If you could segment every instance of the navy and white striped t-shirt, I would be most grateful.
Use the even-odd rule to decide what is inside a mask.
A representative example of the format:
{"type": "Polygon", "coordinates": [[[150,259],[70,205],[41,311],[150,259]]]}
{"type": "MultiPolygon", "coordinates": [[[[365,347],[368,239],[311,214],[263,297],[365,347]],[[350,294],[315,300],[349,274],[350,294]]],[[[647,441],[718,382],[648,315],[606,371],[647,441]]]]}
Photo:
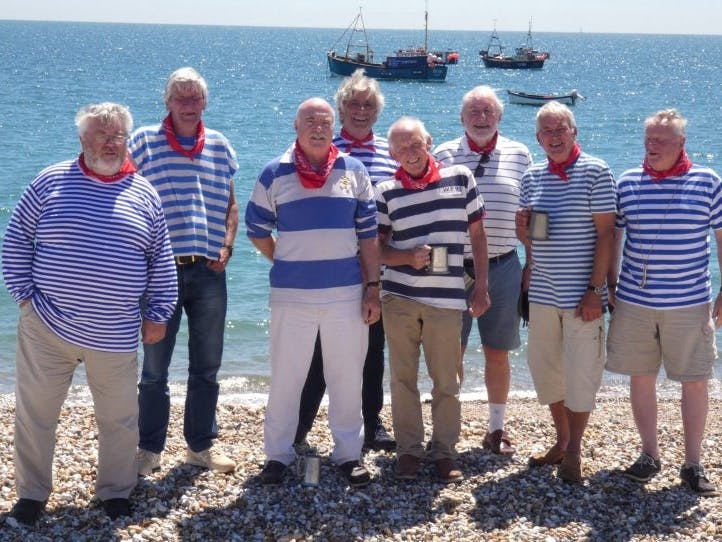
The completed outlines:
{"type": "Polygon", "coordinates": [[[619,282],[616,294],[617,298],[636,305],[658,309],[669,309],[693,306],[709,302],[711,295],[709,264],[710,250],[709,229],[719,230],[722,226],[722,190],[719,176],[711,169],[694,165],[687,174],[654,182],[640,167],[626,171],[618,181],[618,204],[617,227],[625,229],[626,236],[619,282]]]}
{"type": "MultiPolygon", "coordinates": [[[[205,142],[202,151],[191,159],[172,149],[161,125],[140,128],[133,133],[128,146],[140,174],[147,178],[161,197],[175,256],[192,255],[204,256],[212,260],[218,260],[225,237],[227,215],[232,177],[238,168],[235,152],[226,138],[217,131],[205,128],[205,142]]],[[[191,148],[195,142],[195,137],[178,137],[179,142],[186,148],[191,148]]]]}
{"type": "Polygon", "coordinates": [[[392,159],[389,153],[388,139],[374,135],[374,139],[367,144],[374,146],[375,150],[354,146],[349,153],[348,148],[351,142],[339,134],[332,141],[338,147],[340,151],[348,153],[353,157],[361,161],[365,166],[371,181],[374,186],[380,181],[393,176],[398,167],[398,163],[392,159]]]}
{"type": "MultiPolygon", "coordinates": [[[[508,253],[516,248],[519,244],[515,231],[515,214],[519,206],[520,184],[522,175],[532,164],[531,156],[526,146],[499,135],[495,149],[490,153],[488,162],[480,165],[485,169],[483,175],[476,177],[477,186],[483,197],[485,210],[484,223],[487,238],[488,254],[490,258],[508,253]]],[[[457,139],[443,143],[434,150],[434,156],[446,166],[457,164],[465,165],[474,173],[482,156],[470,149],[466,135],[457,139]]],[[[467,259],[472,257],[470,243],[466,244],[465,255],[467,259]]]]}
{"type": "Polygon", "coordinates": [[[613,175],[605,162],[583,152],[574,164],[567,169],[569,180],[562,180],[559,176],[548,171],[548,160],[533,166],[523,175],[520,205],[549,213],[549,239],[532,241],[532,271],[529,298],[530,302],[565,309],[574,309],[587,290],[593,268],[597,235],[593,215],[599,213],[616,213],[615,187],[613,175]]]}
{"type": "Polygon", "coordinates": [[[44,170],[25,190],[8,224],[2,251],[3,274],[7,288],[17,303],[30,298],[39,317],[60,337],[79,346],[110,352],[131,352],[137,350],[141,316],[139,304],[142,297],[148,298],[144,318],[158,322],[168,321],[173,313],[177,296],[176,270],[160,199],[149,183],[138,174],[132,174],[114,182],[104,182],[85,176],[76,160],[59,163],[44,170]]]}
{"type": "Polygon", "coordinates": [[[373,188],[362,162],[340,152],[323,187],[316,189],[305,188],[299,180],[293,160],[293,146],[281,156],[268,163],[261,172],[246,208],[245,218],[248,236],[252,238],[269,237],[275,228],[277,237],[270,274],[270,300],[272,304],[291,303],[325,304],[338,302],[359,301],[362,293],[360,264],[358,254],[359,240],[378,236],[373,188]]]}
{"type": "Polygon", "coordinates": [[[448,275],[435,275],[408,265],[395,266],[387,265],[384,270],[382,295],[393,294],[409,298],[434,307],[465,310],[467,306],[464,289],[463,268],[464,247],[468,234],[469,223],[483,219],[484,203],[471,172],[467,167],[457,165],[440,169],[441,179],[419,190],[405,189],[399,180],[392,178],[377,184],[376,189],[379,229],[381,233],[389,234],[388,246],[405,251],[424,244],[432,246],[439,245],[447,247],[449,271],[448,275]]]}

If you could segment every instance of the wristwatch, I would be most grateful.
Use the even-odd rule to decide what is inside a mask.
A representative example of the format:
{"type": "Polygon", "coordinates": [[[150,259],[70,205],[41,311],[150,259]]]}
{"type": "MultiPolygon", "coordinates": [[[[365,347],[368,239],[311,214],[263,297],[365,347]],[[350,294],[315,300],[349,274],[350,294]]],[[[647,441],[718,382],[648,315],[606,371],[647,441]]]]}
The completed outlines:
{"type": "Polygon", "coordinates": [[[595,286],[591,284],[590,283],[587,287],[587,291],[592,291],[596,294],[601,296],[607,291],[607,287],[606,284],[601,286],[595,286]]]}
{"type": "Polygon", "coordinates": [[[231,257],[233,254],[233,245],[222,244],[221,248],[225,248],[227,249],[229,253],[229,257],[231,257]]]}

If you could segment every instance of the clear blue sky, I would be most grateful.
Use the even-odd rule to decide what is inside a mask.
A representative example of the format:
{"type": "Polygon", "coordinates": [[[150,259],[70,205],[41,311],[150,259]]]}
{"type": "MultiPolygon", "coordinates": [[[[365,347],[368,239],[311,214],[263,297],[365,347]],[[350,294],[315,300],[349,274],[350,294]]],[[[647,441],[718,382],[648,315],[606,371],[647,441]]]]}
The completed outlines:
{"type": "MultiPolygon", "coordinates": [[[[362,4],[366,27],[416,29],[423,27],[424,0],[367,0],[359,1],[329,0],[124,0],[116,3],[99,0],[2,0],[1,19],[192,24],[217,24],[247,26],[333,27],[346,28],[362,4]]],[[[530,17],[537,32],[609,32],[636,33],[722,34],[722,0],[429,0],[430,24],[434,30],[490,30],[496,21],[499,30],[525,31],[530,17]]]]}

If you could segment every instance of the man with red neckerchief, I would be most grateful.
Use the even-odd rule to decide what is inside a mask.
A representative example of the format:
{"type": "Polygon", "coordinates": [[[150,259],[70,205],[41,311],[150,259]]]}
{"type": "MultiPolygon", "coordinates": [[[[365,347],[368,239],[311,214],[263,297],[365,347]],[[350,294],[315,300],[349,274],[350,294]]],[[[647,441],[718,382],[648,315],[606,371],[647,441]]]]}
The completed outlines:
{"type": "Polygon", "coordinates": [[[541,106],[536,118],[536,136],[548,159],[530,167],[523,176],[519,210],[516,222],[517,236],[531,250],[532,264],[528,285],[530,308],[528,344],[528,364],[539,402],[549,407],[556,433],[556,442],[544,454],[530,457],[529,466],[559,465],[557,476],[566,482],[582,483],[581,443],[601,382],[604,365],[604,314],[607,296],[606,279],[611,257],[616,207],[614,177],[605,162],[582,151],[577,141],[577,128],[573,113],[564,105],[554,101],[541,106]],[[548,232],[536,232],[533,239],[529,237],[529,209],[548,214],[548,232]]]}
{"type": "Polygon", "coordinates": [[[331,457],[349,486],[362,486],[370,483],[370,475],[360,461],[363,436],[361,405],[362,372],[368,344],[368,326],[379,320],[379,268],[376,213],[373,189],[365,168],[359,160],[340,152],[333,143],[334,111],[322,98],[311,98],[299,105],[294,124],[298,139],[285,153],[267,164],[259,176],[246,209],[247,234],[256,248],[273,264],[270,273],[270,346],[271,380],[264,426],[264,445],[267,461],[260,475],[263,485],[279,485],[296,455],[293,446],[298,420],[298,406],[318,335],[323,353],[323,371],[329,394],[329,425],[335,443],[331,457]]]}
{"type": "Polygon", "coordinates": [[[717,495],[717,489],[707,478],[701,465],[701,450],[708,408],[708,381],[713,375],[713,364],[716,357],[715,331],[722,323],[722,294],[718,294],[713,305],[709,264],[710,254],[709,229],[713,229],[716,238],[718,263],[722,269],[722,188],[720,177],[711,169],[693,164],[684,150],[686,119],[674,109],[660,111],[646,119],[644,136],[645,156],[642,166],[625,172],[618,181],[618,208],[615,258],[609,272],[609,282],[617,287],[612,299],[615,308],[611,319],[608,340],[607,370],[630,376],[630,402],[641,441],[640,457],[622,473],[626,478],[645,483],[661,470],[657,431],[656,384],[660,366],[663,362],[667,378],[682,383],[681,407],[685,449],[685,461],[680,470],[681,481],[701,496],[717,495]]]}
{"type": "Polygon", "coordinates": [[[184,435],[187,445],[185,463],[221,472],[232,472],[236,463],[212,445],[218,436],[216,411],[219,389],[217,375],[221,367],[227,303],[226,267],[231,257],[238,224],[238,209],[234,194],[233,176],[238,167],[234,150],[222,134],[204,126],[202,115],[208,103],[208,86],[202,76],[194,68],[186,67],[175,71],[169,78],[165,92],[165,103],[168,114],[161,124],[139,128],[131,137],[129,148],[140,172],[150,181],[161,197],[168,224],[178,275],[179,300],[165,339],[158,344],[145,346],[143,368],[139,388],[140,414],[139,418],[140,436],[138,455],[138,474],[145,476],[159,469],[168,429],[170,406],[168,373],[183,312],[188,321],[188,378],[184,414],[184,435]]]}
{"type": "MultiPolygon", "coordinates": [[[[463,97],[460,117],[464,132],[463,136],[441,144],[432,153],[445,165],[464,164],[474,173],[478,188],[484,199],[485,213],[484,221],[487,234],[489,265],[489,293],[492,307],[476,320],[485,360],[484,376],[488,399],[489,420],[487,432],[482,441],[482,446],[493,453],[508,456],[516,451],[504,427],[504,421],[511,377],[509,351],[521,346],[518,304],[522,279],[522,269],[516,250],[519,242],[515,234],[515,213],[519,203],[521,177],[532,163],[528,147],[499,134],[499,126],[503,112],[503,104],[491,87],[483,85],[471,89],[463,97]]],[[[462,356],[459,362],[459,373],[463,376],[463,355],[467,345],[473,320],[466,310],[463,314],[461,340],[462,356]]],[[[465,278],[469,295],[473,286],[473,261],[471,257],[471,247],[467,245],[464,258],[465,278]]],[[[531,261],[527,253],[527,265],[531,261]]]]}
{"type": "Polygon", "coordinates": [[[404,116],[392,125],[388,134],[391,156],[401,164],[393,178],[380,182],[376,187],[380,239],[382,248],[382,263],[386,265],[383,280],[382,308],[389,348],[393,424],[397,445],[397,460],[393,474],[399,479],[416,479],[424,453],[434,462],[439,480],[445,483],[458,482],[464,478],[455,461],[455,448],[460,431],[459,379],[457,373],[457,362],[460,356],[461,316],[467,305],[464,288],[463,265],[465,243],[470,239],[477,280],[468,305],[473,317],[483,314],[490,305],[487,276],[488,268],[486,237],[482,220],[484,209],[473,174],[463,165],[445,167],[430,154],[431,138],[420,120],[404,116]],[[431,382],[433,430],[427,453],[423,445],[424,431],[418,385],[419,353],[422,345],[431,382]],[[431,247],[440,247],[447,255],[436,275],[429,269],[431,247]]]}
{"type": "Polygon", "coordinates": [[[84,365],[98,426],[98,455],[96,493],[110,519],[131,515],[130,495],[137,482],[135,451],[138,442],[137,357],[139,328],[144,345],[161,341],[177,301],[176,274],[162,205],[157,193],[128,160],[126,144],[133,120],[126,107],[108,102],[84,107],[75,116],[83,152],[78,158],[48,167],[27,187],[10,219],[5,235],[2,251],[3,275],[7,288],[20,307],[16,355],[15,480],[19,499],[10,515],[23,524],[34,525],[45,508],[52,486],[52,467],[56,425],[74,373],[80,362],[84,365]]]}
{"type": "MultiPolygon", "coordinates": [[[[377,81],[364,75],[364,69],[358,69],[349,77],[343,79],[335,95],[335,100],[341,127],[340,133],[335,136],[333,142],[340,150],[361,161],[365,166],[373,185],[393,174],[397,167],[396,162],[390,157],[386,138],[374,133],[373,127],[384,107],[385,99],[377,81]]],[[[385,360],[384,351],[385,341],[383,321],[380,320],[369,327],[369,344],[363,371],[362,396],[362,413],[364,420],[364,450],[394,451],[396,444],[383,425],[380,416],[384,398],[383,381],[385,360]]],[[[326,387],[323,377],[323,361],[320,342],[317,338],[310,370],[303,390],[299,412],[299,422],[294,444],[297,450],[308,449],[306,438],[322,401],[326,387]]]]}

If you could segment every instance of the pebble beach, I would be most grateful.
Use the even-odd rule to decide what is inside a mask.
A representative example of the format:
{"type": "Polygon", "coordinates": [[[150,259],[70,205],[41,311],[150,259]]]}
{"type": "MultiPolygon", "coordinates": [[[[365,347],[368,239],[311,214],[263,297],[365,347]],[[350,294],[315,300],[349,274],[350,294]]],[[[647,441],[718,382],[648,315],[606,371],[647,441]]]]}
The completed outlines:
{"type": "MultiPolygon", "coordinates": [[[[13,475],[13,397],[0,398],[0,540],[37,541],[299,541],[580,541],[722,540],[722,497],[698,497],[680,485],[678,472],[684,456],[678,400],[661,398],[659,419],[662,472],[645,486],[626,480],[617,472],[638,457],[638,440],[627,399],[602,393],[586,434],[583,455],[584,484],[576,487],[557,480],[553,466],[530,470],[525,466],[529,455],[541,452],[552,443],[553,430],[548,410],[529,398],[513,398],[508,407],[507,428],[518,449],[510,459],[493,455],[480,447],[486,428],[486,402],[463,401],[461,439],[457,449],[465,478],[462,483],[446,485],[436,482],[432,465],[426,463],[418,481],[403,482],[392,479],[394,455],[381,452],[366,453],[365,463],[374,478],[368,487],[349,489],[327,457],[331,443],[324,406],[308,441],[323,456],[318,487],[304,487],[300,477],[289,476],[280,487],[264,488],[257,479],[264,461],[262,442],[264,407],[224,402],[218,406],[219,440],[216,445],[237,461],[239,467],[231,474],[213,473],[181,463],[185,455],[181,407],[174,403],[168,443],[160,472],[140,480],[132,496],[133,516],[110,521],[93,497],[97,447],[97,435],[92,407],[86,402],[68,402],[60,416],[54,465],[55,485],[45,513],[34,529],[19,525],[7,515],[16,499],[13,475]]],[[[706,471],[710,479],[722,485],[722,467],[719,453],[722,436],[722,399],[712,398],[704,447],[706,471]]],[[[428,402],[424,406],[427,433],[430,437],[430,410],[428,402]]],[[[391,426],[389,405],[381,412],[386,425],[391,426]]]]}

